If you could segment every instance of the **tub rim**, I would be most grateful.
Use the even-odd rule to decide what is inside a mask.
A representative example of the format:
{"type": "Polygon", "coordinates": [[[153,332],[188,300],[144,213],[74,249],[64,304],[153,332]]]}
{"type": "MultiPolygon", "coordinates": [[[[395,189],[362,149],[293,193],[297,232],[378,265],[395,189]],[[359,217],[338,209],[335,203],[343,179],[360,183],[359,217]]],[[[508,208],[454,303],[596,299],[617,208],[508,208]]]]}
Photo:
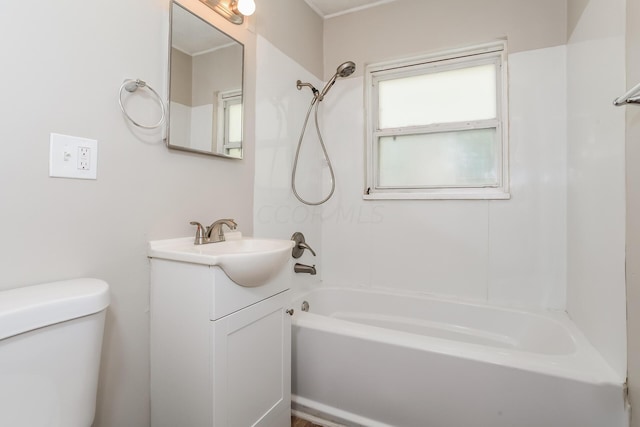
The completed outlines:
{"type": "Polygon", "coordinates": [[[295,312],[292,319],[292,328],[307,328],[326,333],[335,333],[359,339],[451,356],[460,359],[474,360],[495,365],[504,366],[587,383],[617,385],[623,384],[626,380],[620,378],[606,361],[581,332],[566,312],[495,305],[483,302],[465,300],[409,291],[397,291],[388,289],[322,285],[312,289],[308,289],[293,295],[292,301],[295,312]],[[432,337],[339,319],[324,315],[300,310],[300,305],[307,295],[323,291],[341,291],[410,297],[440,302],[458,304],[539,317],[552,321],[567,332],[575,344],[575,352],[560,354],[552,354],[536,353],[519,349],[499,348],[481,344],[449,340],[444,338],[432,337]]]}

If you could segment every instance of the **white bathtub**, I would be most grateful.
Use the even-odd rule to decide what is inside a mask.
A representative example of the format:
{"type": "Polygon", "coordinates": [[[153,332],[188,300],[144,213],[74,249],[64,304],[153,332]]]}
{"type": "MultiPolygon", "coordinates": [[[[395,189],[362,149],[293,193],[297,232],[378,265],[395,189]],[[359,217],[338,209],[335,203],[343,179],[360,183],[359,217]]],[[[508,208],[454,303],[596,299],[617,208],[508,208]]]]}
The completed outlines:
{"type": "Polygon", "coordinates": [[[293,330],[293,404],[298,413],[350,426],[443,427],[628,427],[623,379],[619,378],[564,313],[531,312],[415,295],[356,289],[322,287],[298,297],[294,303],[293,330]],[[301,312],[302,301],[309,302],[309,312],[301,312]]]}

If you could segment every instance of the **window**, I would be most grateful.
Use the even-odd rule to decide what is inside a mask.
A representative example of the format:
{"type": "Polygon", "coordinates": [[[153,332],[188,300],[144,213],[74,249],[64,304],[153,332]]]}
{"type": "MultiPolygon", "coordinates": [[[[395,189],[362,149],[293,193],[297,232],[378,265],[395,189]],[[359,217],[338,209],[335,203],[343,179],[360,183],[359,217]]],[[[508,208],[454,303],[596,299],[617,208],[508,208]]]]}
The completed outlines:
{"type": "Polygon", "coordinates": [[[228,156],[242,158],[242,99],[242,91],[230,91],[228,92],[220,92],[217,94],[218,104],[218,117],[217,121],[218,125],[218,135],[217,142],[223,146],[218,148],[218,152],[223,153],[228,156]]]}
{"type": "Polygon", "coordinates": [[[366,69],[367,140],[367,179],[364,199],[509,199],[508,178],[508,166],[505,43],[501,42],[404,61],[370,65],[366,69]]]}

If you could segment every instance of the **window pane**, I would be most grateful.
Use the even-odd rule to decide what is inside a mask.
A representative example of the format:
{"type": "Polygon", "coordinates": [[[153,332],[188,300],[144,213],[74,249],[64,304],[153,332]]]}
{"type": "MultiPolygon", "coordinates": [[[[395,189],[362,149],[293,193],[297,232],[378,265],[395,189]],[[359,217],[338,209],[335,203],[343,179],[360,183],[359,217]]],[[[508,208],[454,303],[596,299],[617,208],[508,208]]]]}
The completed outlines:
{"type": "Polygon", "coordinates": [[[229,143],[239,142],[242,141],[242,103],[234,104],[228,106],[229,121],[228,126],[228,139],[229,143]]]}
{"type": "Polygon", "coordinates": [[[496,118],[496,68],[495,63],[396,79],[379,81],[379,129],[401,127],[490,119],[496,118]]]}
{"type": "Polygon", "coordinates": [[[378,141],[379,147],[379,187],[465,186],[496,186],[498,182],[497,147],[496,129],[492,128],[428,134],[380,137],[378,141]]]}

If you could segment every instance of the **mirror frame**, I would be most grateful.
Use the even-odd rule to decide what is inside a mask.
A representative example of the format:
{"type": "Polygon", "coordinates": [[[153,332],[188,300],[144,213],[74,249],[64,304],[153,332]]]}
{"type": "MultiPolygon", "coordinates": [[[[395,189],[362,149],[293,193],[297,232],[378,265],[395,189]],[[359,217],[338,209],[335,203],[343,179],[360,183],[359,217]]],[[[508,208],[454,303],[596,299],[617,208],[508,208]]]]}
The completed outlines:
{"type": "MultiPolygon", "coordinates": [[[[167,94],[166,105],[167,111],[165,143],[169,149],[201,154],[235,160],[242,160],[244,155],[246,136],[245,127],[246,119],[245,115],[246,109],[246,89],[245,70],[247,58],[247,48],[245,44],[204,17],[195,12],[183,4],[176,0],[171,0],[169,14],[168,60],[167,75],[167,94]],[[242,48],[242,60],[240,77],[241,79],[242,107],[242,153],[240,157],[227,155],[213,150],[213,147],[218,146],[218,132],[212,131],[212,151],[200,150],[175,144],[171,144],[170,132],[171,126],[171,87],[173,36],[174,14],[174,7],[179,7],[197,19],[208,25],[213,29],[223,34],[242,48]]],[[[218,104],[215,99],[212,104],[218,104]]]]}

